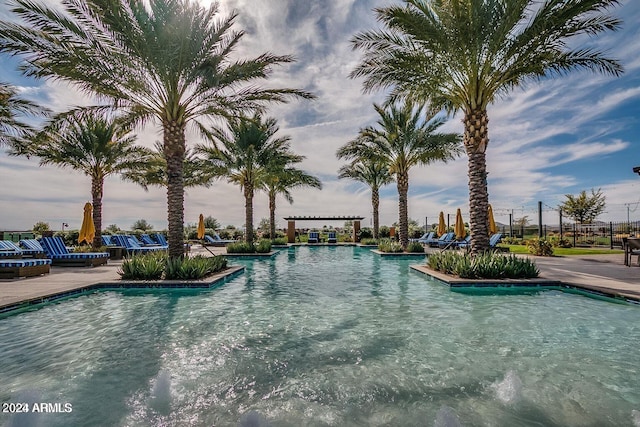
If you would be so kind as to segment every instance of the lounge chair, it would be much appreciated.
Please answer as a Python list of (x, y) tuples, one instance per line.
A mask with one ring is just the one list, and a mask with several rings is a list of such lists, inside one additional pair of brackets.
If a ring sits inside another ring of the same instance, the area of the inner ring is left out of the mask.
[(5, 259), (9, 258), (12, 259), (17, 259), (22, 258), (22, 252), (19, 247), (17, 249), (12, 242), (4, 240), (0, 240), (0, 258)]
[(44, 250), (41, 247), (32, 249), (31, 248), (21, 247), (19, 243), (17, 244), (12, 241), (4, 240), (6, 241), (0, 241), (0, 247), (4, 247), (8, 248), (13, 251), (19, 251), (23, 258), (44, 258), (45, 256)]
[(40, 241), (41, 244), (48, 257), (52, 260), (52, 265), (69, 266), (97, 266), (106, 264), (110, 254), (105, 252), (81, 253), (70, 253), (66, 247), (62, 237), (43, 237)]
[(152, 236), (151, 236), (159, 245), (168, 247), (168, 243), (165, 236), (163, 234), (157, 233)]
[(319, 232), (309, 232), (308, 235), (308, 243), (319, 243), (320, 239), (319, 234)]
[(51, 259), (20, 259), (0, 260), (0, 278), (5, 279), (13, 279), (19, 277), (30, 277), (49, 273), (52, 261)]
[(435, 238), (435, 232), (431, 231), (433, 232), (426, 233), (418, 239), (410, 239), (410, 241), (414, 242), (423, 243), (421, 244), (431, 245), (431, 243), (437, 243), (438, 238)]
[(458, 241), (453, 243), (452, 246), (459, 249), (469, 249), (470, 247), (471, 237), (470, 235), (461, 241)]
[(338, 243), (337, 242), (337, 233), (334, 231), (330, 231), (328, 234), (327, 243), (334, 244)]
[(142, 234), (139, 240), (143, 245), (148, 246), (158, 246), (156, 245), (164, 246), (160, 244), (160, 243), (153, 240), (150, 235), (146, 234)]
[(236, 241), (235, 240), (223, 239), (217, 233), (213, 235), (215, 236), (205, 235), (204, 238), (204, 245), (207, 246), (224, 246), (230, 243), (235, 243)]
[(494, 233), (490, 238), (489, 243), (489, 247), (491, 248), (495, 248), (497, 245), (502, 239), (502, 233)]
[(137, 240), (128, 235), (113, 235), (111, 240), (119, 246), (125, 248), (127, 254), (142, 253), (155, 252), (153, 251), (166, 250), (168, 247), (158, 246), (144, 246), (140, 244)]
[(101, 238), (102, 242), (104, 246), (118, 246), (111, 240), (111, 236), (109, 235), (102, 235)]
[(631, 262), (632, 256), (638, 256), (637, 262), (640, 267), (640, 238), (623, 238), (623, 247), (625, 254), (625, 266), (631, 266)]
[(447, 233), (446, 233), (439, 237), (435, 243), (431, 243), (430, 246), (435, 247), (441, 248), (445, 248), (455, 240), (455, 233), (451, 232)]

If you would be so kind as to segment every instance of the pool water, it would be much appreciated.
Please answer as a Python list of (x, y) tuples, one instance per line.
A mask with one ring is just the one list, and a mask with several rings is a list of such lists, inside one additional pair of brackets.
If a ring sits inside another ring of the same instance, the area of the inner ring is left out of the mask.
[(102, 292), (81, 296), (0, 320), (0, 403), (70, 403), (71, 412), (15, 414), (0, 413), (0, 425), (43, 426), (465, 426), (640, 426), (640, 307), (609, 303), (557, 291), (512, 295), (468, 295), (452, 292), (445, 286), (409, 269), (418, 259), (383, 258), (357, 247), (301, 247), (286, 249), (270, 260), (234, 261), (246, 265), (246, 272), (217, 289), (208, 291)]

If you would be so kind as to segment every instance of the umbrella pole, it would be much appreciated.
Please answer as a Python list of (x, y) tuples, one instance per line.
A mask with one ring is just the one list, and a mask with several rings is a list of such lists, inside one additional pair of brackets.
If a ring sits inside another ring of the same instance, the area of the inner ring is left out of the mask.
[(206, 250), (213, 256), (215, 257), (216, 256), (204, 243), (204, 239), (202, 242), (202, 247)]

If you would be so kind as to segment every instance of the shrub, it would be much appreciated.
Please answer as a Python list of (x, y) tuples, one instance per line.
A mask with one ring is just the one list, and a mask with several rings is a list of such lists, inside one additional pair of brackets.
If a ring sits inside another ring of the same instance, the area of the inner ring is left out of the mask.
[(244, 242), (238, 242), (234, 243), (226, 244), (227, 253), (256, 253), (256, 248), (252, 243)]
[(256, 246), (255, 247), (255, 252), (260, 253), (267, 253), (271, 251), (271, 246), (272, 244), (270, 240), (260, 240)]
[(380, 226), (379, 229), (379, 237), (382, 238), (389, 238), (390, 236), (390, 228), (387, 226)]
[(73, 252), (76, 253), (80, 253), (99, 252), (108, 252), (106, 246), (102, 246), (96, 249), (92, 249), (94, 248), (89, 244), (83, 244), (75, 247)]
[(344, 242), (348, 243), (353, 242), (353, 239), (351, 235), (349, 234), (340, 234), (342, 235), (338, 235), (338, 241), (340, 242)]
[(199, 255), (192, 257), (169, 259), (166, 253), (151, 252), (151, 253), (136, 255), (126, 259), (118, 271), (122, 279), (135, 280), (158, 280), (162, 278), (169, 279), (191, 280), (200, 279), (214, 273), (222, 270), (227, 267), (227, 260), (224, 256), (206, 257)]
[(568, 239), (562, 238), (557, 237), (559, 236), (554, 236), (549, 239), (553, 247), (567, 248), (571, 248), (572, 247), (572, 243)]
[(272, 245), (287, 245), (287, 239), (285, 238), (277, 238), (272, 240)]
[(536, 238), (531, 240), (527, 242), (527, 246), (529, 253), (539, 256), (553, 256), (553, 247), (551, 243), (545, 239), (540, 239)]
[(397, 253), (402, 252), (404, 251), (401, 245), (397, 242), (392, 241), (388, 239), (381, 239), (378, 245), (378, 250), (389, 253)]
[(422, 244), (418, 242), (409, 242), (408, 246), (406, 251), (412, 253), (423, 253), (425, 252), (424, 248)]
[(361, 240), (373, 238), (373, 231), (372, 229), (367, 227), (368, 228), (364, 228), (360, 229), (359, 234), (360, 241)]
[(452, 252), (443, 252), (430, 255), (426, 264), (433, 269), (448, 274), (456, 275), (462, 278), (475, 279), (514, 279), (533, 278), (538, 277), (539, 271), (536, 266), (531, 260), (518, 257), (514, 255), (505, 255), (492, 252), (488, 252), (477, 256), (473, 258), (468, 254), (463, 254)]
[(519, 245), (523, 243), (522, 239), (515, 237), (503, 237), (501, 241), (502, 241), (502, 243), (509, 245)]
[(378, 245), (378, 240), (376, 239), (370, 238), (366, 238), (361, 240), (361, 244), (366, 245)]

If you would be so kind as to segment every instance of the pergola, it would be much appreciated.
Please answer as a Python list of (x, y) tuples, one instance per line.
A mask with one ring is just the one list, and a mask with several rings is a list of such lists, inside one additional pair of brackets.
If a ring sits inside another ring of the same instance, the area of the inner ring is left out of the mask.
[(353, 221), (353, 241), (358, 242), (358, 233), (360, 230), (360, 224), (364, 217), (360, 216), (290, 216), (283, 218), (288, 221), (287, 233), (288, 243), (295, 243), (295, 220), (304, 221)]

